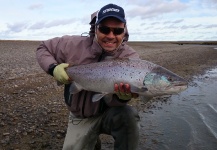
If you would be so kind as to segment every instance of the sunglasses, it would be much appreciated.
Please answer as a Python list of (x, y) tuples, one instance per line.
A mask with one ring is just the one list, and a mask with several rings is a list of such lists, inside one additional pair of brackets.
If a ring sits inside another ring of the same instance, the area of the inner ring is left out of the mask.
[(98, 26), (98, 30), (102, 33), (107, 35), (108, 34), (112, 31), (114, 35), (119, 35), (123, 33), (124, 32), (124, 28), (115, 28), (104, 26)]

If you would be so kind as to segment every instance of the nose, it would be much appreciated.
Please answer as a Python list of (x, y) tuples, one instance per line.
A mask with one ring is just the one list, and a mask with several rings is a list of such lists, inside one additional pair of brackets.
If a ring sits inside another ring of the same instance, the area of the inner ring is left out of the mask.
[(105, 35), (109, 38), (114, 38), (115, 36), (112, 30), (108, 33), (110, 34)]

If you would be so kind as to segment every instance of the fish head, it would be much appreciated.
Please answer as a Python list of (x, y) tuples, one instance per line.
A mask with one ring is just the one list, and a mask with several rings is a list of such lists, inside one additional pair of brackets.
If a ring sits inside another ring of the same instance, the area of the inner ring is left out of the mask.
[(149, 95), (154, 96), (166, 95), (175, 94), (187, 89), (188, 86), (188, 82), (184, 79), (176, 74), (160, 66), (156, 66), (146, 75), (143, 81), (143, 86), (146, 87), (148, 91), (147, 91)]

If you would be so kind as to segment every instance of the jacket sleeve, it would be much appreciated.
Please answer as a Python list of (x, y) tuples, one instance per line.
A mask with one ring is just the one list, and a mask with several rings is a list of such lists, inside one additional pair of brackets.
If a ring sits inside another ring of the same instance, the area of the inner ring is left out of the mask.
[(55, 38), (45, 41), (41, 42), (39, 46), (36, 51), (36, 58), (40, 66), (44, 71), (48, 73), (49, 67), (52, 64), (58, 64), (57, 55), (59, 57), (61, 57), (60, 53), (61, 53), (60, 49), (59, 48), (59, 43), (61, 42), (62, 38)]

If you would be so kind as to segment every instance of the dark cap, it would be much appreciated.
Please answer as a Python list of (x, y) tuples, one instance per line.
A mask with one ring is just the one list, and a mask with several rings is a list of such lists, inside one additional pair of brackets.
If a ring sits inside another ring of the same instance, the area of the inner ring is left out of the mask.
[(97, 15), (96, 22), (96, 24), (98, 24), (104, 19), (108, 17), (114, 17), (120, 20), (121, 22), (126, 23), (124, 9), (121, 7), (114, 4), (109, 4), (105, 6), (100, 9)]

